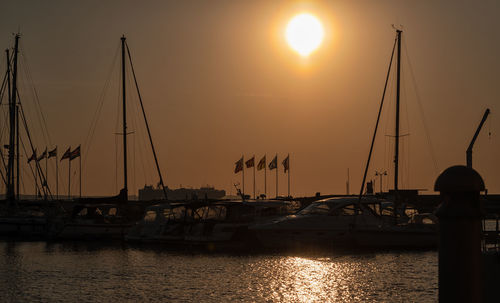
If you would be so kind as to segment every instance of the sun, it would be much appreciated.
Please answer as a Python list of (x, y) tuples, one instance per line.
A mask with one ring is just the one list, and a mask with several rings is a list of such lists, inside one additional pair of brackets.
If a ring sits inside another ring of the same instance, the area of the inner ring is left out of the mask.
[(308, 13), (304, 13), (297, 15), (291, 19), (286, 28), (285, 36), (289, 46), (303, 57), (307, 57), (321, 45), (324, 37), (324, 32), (322, 24), (318, 18)]

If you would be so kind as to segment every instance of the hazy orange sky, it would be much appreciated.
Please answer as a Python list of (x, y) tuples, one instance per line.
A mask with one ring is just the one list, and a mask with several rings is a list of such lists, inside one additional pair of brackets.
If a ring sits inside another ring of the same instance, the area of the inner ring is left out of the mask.
[[(322, 193), (345, 193), (346, 173), (350, 168), (351, 194), (359, 190), (395, 34), (391, 24), (403, 24), (402, 130), (402, 158), (401, 184), (403, 188), (431, 189), (439, 172), (450, 165), (465, 164), (465, 151), (485, 109), (489, 107), (492, 112), (474, 148), (474, 166), (483, 177), (490, 192), (500, 192), (500, 121), (497, 117), (500, 89), (498, 73), (500, 69), (499, 1), (140, 1), (22, 1), (3, 2), (0, 9), (0, 46), (7, 48), (13, 45), (12, 33), (20, 29), (22, 52), (38, 92), (52, 142), (44, 141), (34, 118), (31, 122), (38, 150), (57, 145), (61, 156), (67, 147), (84, 143), (123, 33), (127, 37), (166, 184), (170, 187), (211, 185), (234, 193), (233, 183), (242, 179), (233, 173), (234, 162), (244, 154), (246, 158), (267, 154), (269, 161), (277, 152), (280, 164), (280, 194), (286, 194), (286, 179), (280, 162), (288, 152), (291, 156), (292, 195)], [(113, 195), (121, 187), (120, 166), (116, 169), (117, 110), (119, 98), (119, 61), (116, 62), (89, 153), (84, 155), (84, 195)], [(325, 40), (320, 48), (305, 60), (287, 46), (284, 37), (285, 25), (294, 15), (303, 11), (318, 15), (325, 28)], [(130, 104), (130, 161), (130, 194), (146, 183), (156, 183), (150, 152), (143, 145), (143, 128), (136, 123), (140, 117), (136, 104)], [(388, 180), (392, 188), (392, 160), (395, 86), (391, 83), (368, 178), (374, 178), (375, 169), (388, 171)], [(33, 96), (24, 74), (20, 80), (20, 95), (28, 116), (34, 117)], [(418, 91), (437, 166), (433, 162), (416, 95)], [(60, 163), (61, 193), (67, 192), (67, 160)], [(268, 172), (268, 194), (274, 196), (274, 173)], [(263, 173), (257, 173), (257, 193), (263, 193)], [(252, 186), (252, 172), (245, 172), (247, 194)], [(25, 180), (24, 191), (33, 192), (31, 181)], [(411, 62), (416, 82), (416, 89), (409, 69), (408, 58)], [(0, 68), (5, 71), (5, 59), (2, 55)], [(71, 190), (77, 192), (77, 176)]]

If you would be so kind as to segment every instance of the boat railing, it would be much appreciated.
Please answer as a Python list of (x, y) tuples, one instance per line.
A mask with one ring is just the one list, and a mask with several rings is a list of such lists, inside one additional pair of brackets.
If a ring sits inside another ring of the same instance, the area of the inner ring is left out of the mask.
[(482, 223), (482, 252), (500, 252), (500, 217), (497, 213), (483, 218)]

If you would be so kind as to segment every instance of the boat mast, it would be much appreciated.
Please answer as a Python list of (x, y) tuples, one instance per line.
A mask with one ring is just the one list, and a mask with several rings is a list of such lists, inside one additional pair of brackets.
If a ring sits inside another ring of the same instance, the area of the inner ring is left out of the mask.
[(396, 106), (396, 111), (395, 134), (395, 154), (394, 163), (395, 167), (394, 178), (394, 189), (397, 197), (398, 186), (399, 162), (399, 155), (400, 121), (400, 85), (401, 63), (401, 38), (402, 30), (397, 30), (397, 71)]
[(9, 123), (10, 127), (9, 142), (8, 165), (8, 170), (7, 177), (8, 181), (7, 188), (7, 200), (15, 200), (14, 181), (14, 172), (15, 150), (16, 124), (16, 113), (17, 71), (17, 62), (18, 52), (19, 34), (16, 34), (15, 39), (14, 55), (13, 64), (12, 87), (11, 96), (9, 104)]
[[(6, 49), (6, 58), (7, 68), (6, 75), (7, 79), (8, 97), (8, 101), (10, 105), (11, 95), (11, 79), (10, 60), (10, 56), (9, 49)], [(2, 160), (4, 167), (8, 172), (8, 164), (6, 167), (3, 157), (3, 153), (2, 155)], [(7, 176), (7, 180), (4, 179), (5, 183), (8, 189), (9, 177), (10, 176)]]
[(20, 140), (19, 135), (19, 129), (20, 131), (19, 124), (19, 105), (16, 105), (15, 110), (16, 108), (16, 172), (17, 170), (16, 179), (16, 196), (18, 201), (20, 198), (20, 163), (19, 140)]
[(397, 41), (397, 37), (396, 36), (391, 54), (390, 60), (386, 76), (383, 92), (378, 113), (376, 122), (369, 151), (368, 158), (366, 163), (360, 190), (359, 195), (358, 204), (360, 204), (363, 193), (366, 179), (368, 171), (370, 164), (372, 154), (376, 136), (382, 111), (386, 93), (394, 56), (394, 53)]
[(126, 85), (125, 62), (125, 41), (126, 39), (124, 35), (121, 38), (122, 62), (122, 84), (123, 106), (123, 159), (124, 181), (124, 185), (123, 190), (125, 194), (125, 201), (129, 200), (128, 199), (127, 172), (127, 143), (126, 139), (127, 135), (126, 114)]

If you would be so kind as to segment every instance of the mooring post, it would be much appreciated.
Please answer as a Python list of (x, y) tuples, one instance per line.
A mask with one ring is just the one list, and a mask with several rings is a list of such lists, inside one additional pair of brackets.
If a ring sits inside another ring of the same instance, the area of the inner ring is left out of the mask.
[(482, 302), (483, 297), (482, 284), (481, 223), (480, 192), (485, 190), (484, 182), (480, 175), (474, 170), (465, 166), (452, 166), (445, 170), (437, 179), (435, 183), (435, 190), (440, 192), (441, 203), (436, 214), (439, 220), (439, 302)]

